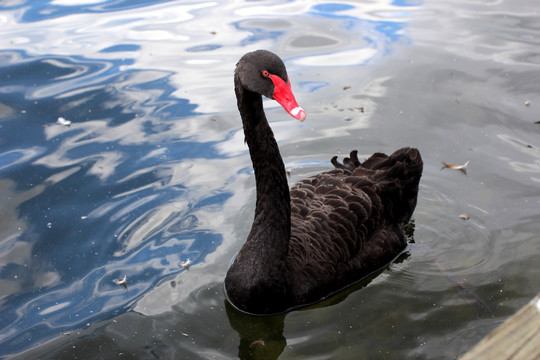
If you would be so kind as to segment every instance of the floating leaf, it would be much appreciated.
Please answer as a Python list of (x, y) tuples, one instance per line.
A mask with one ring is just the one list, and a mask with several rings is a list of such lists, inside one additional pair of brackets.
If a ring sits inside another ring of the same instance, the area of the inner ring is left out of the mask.
[(455, 165), (444, 162), (441, 163), (444, 165), (442, 169), (447, 168), (455, 170), (459, 170), (463, 172), (464, 173), (466, 173), (467, 167), (470, 162), (471, 161), (467, 161), (465, 164), (461, 165)]
[(125, 289), (126, 291), (128, 290), (127, 285), (127, 277), (125, 274), (122, 280), (116, 280), (118, 279), (113, 280), (114, 283), (118, 285), (122, 285)]
[(189, 259), (186, 261), (181, 261), (179, 262), (179, 266), (180, 266), (186, 269), (187, 270), (189, 270), (190, 266), (192, 263), (193, 262)]

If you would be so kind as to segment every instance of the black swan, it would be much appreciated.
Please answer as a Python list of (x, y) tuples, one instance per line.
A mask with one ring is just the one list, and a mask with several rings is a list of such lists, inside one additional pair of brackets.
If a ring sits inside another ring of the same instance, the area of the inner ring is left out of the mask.
[(300, 181), (289, 190), (284, 164), (272, 131), (264, 113), (262, 95), (278, 101), (290, 115), (302, 122), (307, 115), (298, 105), (292, 92), (285, 66), (278, 56), (266, 50), (258, 50), (244, 55), (237, 64), (234, 76), (235, 91), (245, 135), (255, 173), (257, 195), (254, 221), (247, 239), (228, 270), (225, 280), (225, 291), (230, 302), (240, 310), (253, 314), (265, 315), (278, 313), (317, 302), (358, 281), (393, 261), (408, 246), (403, 229), (409, 221), (416, 205), (418, 189), (423, 163), (417, 148), (403, 148), (388, 156), (378, 152), (360, 164), (355, 150), (339, 164), (335, 156), (332, 160), (335, 169)]

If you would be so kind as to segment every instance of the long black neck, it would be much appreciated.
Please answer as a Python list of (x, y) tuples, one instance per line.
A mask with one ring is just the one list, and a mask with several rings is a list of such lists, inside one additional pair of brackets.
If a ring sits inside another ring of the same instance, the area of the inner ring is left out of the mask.
[(257, 242), (266, 242), (268, 246), (273, 248), (274, 255), (284, 261), (287, 255), (291, 224), (291, 218), (290, 195), (283, 161), (276, 140), (265, 116), (261, 95), (250, 91), (236, 83), (235, 88), (239, 110), (241, 114), (246, 142), (248, 146), (255, 173), (257, 196), (254, 223), (248, 241), (253, 240)]

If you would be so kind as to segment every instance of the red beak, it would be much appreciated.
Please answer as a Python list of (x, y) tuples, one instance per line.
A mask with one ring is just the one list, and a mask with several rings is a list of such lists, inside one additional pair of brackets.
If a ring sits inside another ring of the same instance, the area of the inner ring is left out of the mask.
[(275, 75), (268, 75), (274, 84), (274, 90), (273, 99), (277, 101), (291, 116), (298, 120), (302, 122), (305, 120), (306, 116), (305, 112), (297, 103), (291, 89), (290, 82), (285, 83), (279, 76)]

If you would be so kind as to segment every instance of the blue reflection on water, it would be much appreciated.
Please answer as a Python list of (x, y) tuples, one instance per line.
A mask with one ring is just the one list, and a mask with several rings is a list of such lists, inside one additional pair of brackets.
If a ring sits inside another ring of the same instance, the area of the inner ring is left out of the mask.
[(321, 3), (323, 4), (318, 4), (313, 6), (313, 9), (320, 12), (325, 13), (333, 13), (348, 10), (354, 9), (354, 6), (349, 4), (337, 3)]
[[(400, 21), (390, 20), (383, 20), (384, 16), (380, 19), (375, 21), (352, 16), (342, 12), (356, 8), (352, 5), (339, 3), (324, 3), (313, 6), (314, 14), (320, 16), (331, 18), (341, 18), (343, 21), (342, 26), (349, 30), (361, 29), (364, 24), (370, 24), (376, 30), (377, 34), (383, 34), (389, 42), (394, 42), (405, 38), (402, 33), (404, 29), (404, 23)], [(404, 17), (409, 15), (408, 13), (400, 11), (399, 13), (393, 13), (392, 16)], [(364, 39), (370, 43), (374, 41), (370, 36), (364, 35)], [(408, 6), (401, 4), (404, 1), (399, 1), (400, 4), (394, 2), (393, 5), (400, 6)]]
[(118, 52), (122, 52), (137, 51), (141, 49), (142, 48), (138, 45), (134, 44), (121, 44), (117, 45), (114, 45), (103, 49), (99, 52), (105, 53)]
[(61, 4), (57, 4), (52, 0), (47, 1), (29, 1), (17, 4), (13, 6), (0, 6), (0, 9), (25, 9), (23, 15), (20, 19), (21, 22), (34, 22), (46, 19), (56, 18), (68, 15), (86, 13), (97, 13), (121, 11), (157, 4), (170, 2), (172, 0), (156, 0), (152, 1), (144, 0), (111, 0), (95, 3), (97, 4), (76, 4), (67, 6), (68, 2)]
[[(154, 125), (155, 119), (193, 115), (195, 106), (184, 99), (172, 98), (174, 88), (167, 83), (169, 74), (164, 73), (154, 80), (138, 83), (131, 78), (137, 71), (121, 72), (118, 67), (130, 61), (99, 61), (80, 58), (50, 57), (30, 58), (22, 52), (1, 54), (4, 59), (11, 59), (0, 68), (1, 86), (1, 102), (14, 110), (2, 119), (0, 166), (2, 179), (11, 191), (4, 196), (29, 198), (16, 203), (16, 211), (25, 228), (16, 236), (1, 241), (0, 254), (13, 253), (16, 247), (31, 248), (27, 254), (7, 262), (0, 272), (0, 279), (16, 282), (17, 291), (4, 297), (0, 316), (2, 352), (15, 353), (43, 339), (126, 310), (138, 298), (166, 277), (185, 270), (178, 266), (178, 260), (190, 259), (194, 262), (215, 250), (221, 241), (221, 236), (197, 227), (196, 211), (203, 207), (224, 202), (230, 195), (225, 193), (192, 201), (149, 231), (129, 249), (125, 249), (132, 234), (150, 221), (156, 210), (165, 204), (187, 197), (187, 189), (180, 184), (171, 184), (169, 166), (180, 159), (216, 157), (212, 150), (212, 144), (185, 140), (159, 144), (144, 140), (147, 136), (169, 131), (170, 125), (165, 122)], [(131, 122), (140, 131), (141, 141), (124, 144), (122, 136), (108, 139), (107, 132)], [(128, 272), (128, 291), (113, 283), (113, 279), (120, 279)], [(73, 122), (69, 128), (54, 123), (59, 114)], [(158, 148), (160, 154), (170, 153), (166, 160), (151, 155)], [(138, 94), (138, 100), (130, 99), (130, 94)], [(79, 127), (97, 121), (95, 126)], [(53, 162), (35, 160), (40, 158), (47, 158)]]

